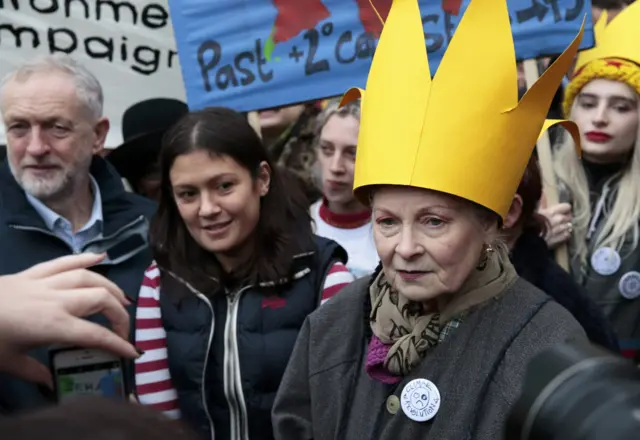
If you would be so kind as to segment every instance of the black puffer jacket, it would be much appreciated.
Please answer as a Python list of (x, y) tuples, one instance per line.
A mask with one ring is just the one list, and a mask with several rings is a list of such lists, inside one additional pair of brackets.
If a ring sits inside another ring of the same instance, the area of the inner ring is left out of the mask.
[(549, 295), (557, 302), (568, 310), (583, 327), (591, 342), (616, 352), (620, 351), (618, 341), (611, 325), (601, 310), (582, 290), (569, 274), (560, 267), (550, 256), (545, 241), (534, 233), (525, 231), (518, 240), (512, 252), (512, 261), (519, 275)]
[(167, 334), (169, 368), (173, 383), (178, 393), (179, 406), (184, 420), (205, 439), (240, 440), (272, 440), (271, 408), (299, 331), (307, 316), (319, 306), (326, 275), (336, 261), (346, 263), (347, 255), (343, 248), (333, 241), (316, 237), (314, 250), (295, 257), (291, 278), (286, 282), (280, 281), (277, 285), (271, 282), (252, 286), (246, 285), (223, 294), (213, 295), (193, 290), (172, 274), (161, 269), (160, 294), (162, 322)]

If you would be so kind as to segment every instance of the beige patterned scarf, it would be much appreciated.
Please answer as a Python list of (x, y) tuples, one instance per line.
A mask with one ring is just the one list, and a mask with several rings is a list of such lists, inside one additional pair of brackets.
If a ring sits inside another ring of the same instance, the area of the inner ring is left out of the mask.
[(370, 324), (373, 332), (383, 344), (391, 346), (384, 362), (385, 369), (394, 375), (405, 376), (420, 362), (429, 348), (438, 344), (441, 328), (454, 317), (503, 293), (518, 277), (510, 261), (506, 247), (502, 246), (488, 252), (457, 293), (453, 294), (443, 310), (425, 310), (423, 304), (409, 301), (387, 281), (382, 270), (376, 276), (369, 289), (372, 306)]

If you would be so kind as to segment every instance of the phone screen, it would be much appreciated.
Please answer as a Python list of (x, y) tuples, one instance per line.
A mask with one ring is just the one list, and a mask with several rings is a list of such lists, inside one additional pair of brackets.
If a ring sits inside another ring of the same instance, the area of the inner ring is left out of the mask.
[(72, 397), (83, 395), (95, 395), (109, 398), (124, 399), (124, 390), (121, 363), (117, 360), (93, 364), (63, 367), (56, 369), (57, 392), (59, 401), (65, 401)]

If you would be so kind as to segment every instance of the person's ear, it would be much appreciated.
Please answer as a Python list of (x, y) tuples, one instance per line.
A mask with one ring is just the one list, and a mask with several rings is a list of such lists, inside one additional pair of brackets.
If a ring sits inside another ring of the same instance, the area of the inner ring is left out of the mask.
[(98, 120), (94, 126), (95, 142), (93, 146), (93, 154), (99, 154), (103, 152), (106, 141), (107, 135), (110, 128), (110, 122), (108, 118), (103, 117)]
[(523, 205), (523, 201), (520, 195), (516, 194), (513, 199), (512, 203), (505, 219), (504, 220), (504, 228), (509, 229), (515, 226), (518, 222), (522, 214)]
[(265, 196), (269, 191), (270, 187), (271, 173), (271, 169), (269, 165), (266, 161), (260, 163), (258, 171), (256, 180), (258, 191), (261, 197)]

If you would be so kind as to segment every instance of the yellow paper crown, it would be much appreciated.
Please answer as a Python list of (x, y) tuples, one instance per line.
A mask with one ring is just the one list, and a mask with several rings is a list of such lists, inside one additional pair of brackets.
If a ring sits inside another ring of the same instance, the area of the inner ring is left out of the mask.
[(594, 28), (596, 43), (594, 48), (580, 52), (577, 59), (575, 69), (576, 72), (591, 61), (598, 59), (615, 58), (627, 60), (640, 65), (640, 2), (636, 1), (624, 9), (607, 24), (608, 19), (606, 11), (603, 11), (601, 16)]
[(432, 81), (425, 46), (424, 32), (417, 0), (394, 0), (372, 61), (365, 91), (357, 88), (350, 89), (343, 97), (343, 104), (362, 97), (361, 121), (354, 179), (354, 192), (363, 203), (369, 199), (366, 188), (375, 185), (404, 185), (441, 191), (473, 201), (505, 217), (541, 131), (556, 123), (562, 123), (578, 139), (577, 127), (569, 121), (544, 121), (549, 107), (563, 76), (577, 53), (584, 26), (569, 47), (518, 102), (516, 58), (506, 0), (472, 0), (459, 24)]

